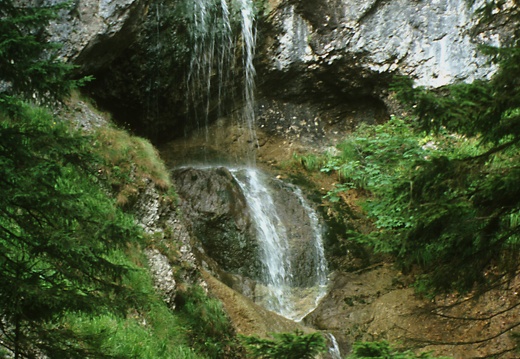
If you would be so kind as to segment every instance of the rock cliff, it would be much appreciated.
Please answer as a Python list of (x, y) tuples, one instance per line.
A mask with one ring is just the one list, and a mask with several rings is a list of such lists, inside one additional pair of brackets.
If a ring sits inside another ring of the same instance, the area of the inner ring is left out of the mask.
[[(411, 75), (421, 85), (436, 87), (455, 82), (489, 77), (495, 70), (477, 48), (483, 44), (496, 45), (509, 40), (511, 25), (504, 21), (488, 26), (479, 25), (474, 13), (480, 2), (469, 8), (466, 0), (441, 0), (430, 2), (411, 0), (282, 0), (264, 2), (265, 10), (258, 16), (256, 69), (258, 125), (273, 135), (281, 133), (293, 138), (301, 137), (311, 143), (348, 129), (358, 123), (384, 120), (393, 110), (392, 102), (388, 95), (388, 86), (395, 74)], [(90, 91), (100, 104), (113, 111), (119, 121), (158, 141), (181, 136), (195, 126), (186, 117), (186, 78), (189, 65), (190, 41), (187, 33), (192, 16), (182, 0), (166, 4), (158, 0), (78, 0), (73, 9), (64, 11), (62, 17), (51, 26), (52, 39), (64, 44), (63, 56), (80, 65), (82, 74), (95, 74), (96, 80), (90, 86)]]

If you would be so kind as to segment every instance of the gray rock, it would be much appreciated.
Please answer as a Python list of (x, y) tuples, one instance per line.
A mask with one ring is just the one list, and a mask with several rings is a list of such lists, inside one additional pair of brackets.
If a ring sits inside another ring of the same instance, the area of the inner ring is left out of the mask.
[[(82, 66), (81, 73), (91, 73), (106, 66), (115, 59), (125, 49), (129, 46), (133, 39), (140, 20), (146, 12), (146, 0), (75, 0), (72, 6), (60, 11), (60, 15), (47, 26), (51, 41), (61, 44), (60, 55), (64, 59)], [(57, 3), (61, 0), (50, 0), (49, 3)]]
[[(496, 70), (478, 50), (480, 44), (497, 45), (510, 38), (512, 25), (505, 20), (489, 26), (478, 24), (474, 11), (484, 0), (478, 1), (470, 8), (465, 0), (438, 0), (429, 2), (413, 0), (270, 0), (270, 14), (259, 21), (256, 63), (258, 96), (257, 111), (268, 102), (296, 110), (284, 112), (295, 122), (282, 127), (282, 136), (289, 137), (287, 132), (310, 138), (299, 124), (303, 122), (310, 124), (321, 118), (340, 123), (340, 127), (327, 133), (341, 132), (364, 121), (371, 123), (386, 119), (395, 110), (380, 111), (381, 107), (389, 106), (388, 86), (395, 74), (411, 75), (419, 86), (437, 87), (456, 82), (489, 78)], [(196, 121), (188, 116), (186, 74), (190, 61), (189, 15), (178, 0), (166, 4), (153, 0), (77, 0), (72, 9), (63, 11), (60, 17), (48, 27), (53, 40), (63, 44), (62, 57), (79, 65), (81, 74), (94, 74), (97, 80), (89, 85), (89, 89), (100, 102), (114, 113), (115, 117), (141, 134), (158, 141), (180, 135), (197, 127)], [(377, 108), (375, 116), (342, 116), (346, 113), (359, 112), (359, 103)], [(235, 113), (240, 104), (211, 104), (211, 108), (223, 108)], [(230, 93), (239, 93), (234, 87), (243, 83), (237, 75), (236, 82), (227, 86)], [(325, 123), (316, 126), (320, 137), (324, 132)], [(208, 121), (216, 120), (217, 110), (208, 115)], [(233, 24), (239, 30), (238, 17)]]
[(166, 256), (162, 254), (156, 249), (146, 249), (145, 252), (149, 262), (149, 266), (154, 280), (154, 284), (156, 288), (162, 295), (165, 301), (171, 309), (175, 309), (176, 283), (174, 276), (173, 268)]
[(339, 63), (348, 64), (361, 70), (377, 74), (393, 72), (415, 76), (419, 85), (437, 87), (458, 81), (469, 81), (488, 77), (496, 69), (486, 63), (487, 58), (478, 51), (478, 45), (484, 43), (491, 45), (500, 44), (500, 31), (475, 31), (477, 20), (473, 14), (479, 3), (470, 8), (465, 0), (440, 0), (432, 2), (409, 0), (378, 1), (330, 0), (283, 2), (275, 12), (271, 26), (276, 29), (273, 45), (265, 49), (265, 55), (272, 71), (289, 71), (297, 67), (312, 71)]
[(198, 169), (190, 168), (186, 168), (173, 171), (173, 177), (181, 202), (181, 208), (192, 234), (200, 244), (199, 251), (202, 256), (201, 260), (214, 272), (224, 271), (253, 278), (258, 277), (260, 265), (258, 253), (258, 247), (245, 199), (238, 185), (229, 171), (225, 168)]

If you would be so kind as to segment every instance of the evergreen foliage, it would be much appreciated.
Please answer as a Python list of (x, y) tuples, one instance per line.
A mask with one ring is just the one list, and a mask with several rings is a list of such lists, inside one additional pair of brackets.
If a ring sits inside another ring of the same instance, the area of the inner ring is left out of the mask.
[(216, 299), (208, 297), (200, 287), (194, 287), (189, 290), (181, 294), (179, 300), (182, 304), (180, 310), (183, 316), (184, 325), (193, 347), (208, 358), (212, 358), (216, 359), (221, 358), (238, 356), (239, 346), (235, 339), (235, 334), (228, 318), (222, 307), (222, 304)]
[[(339, 183), (326, 197), (333, 202), (346, 199), (346, 191), (355, 191), (366, 199), (361, 205), (375, 225), (370, 233), (349, 232), (350, 238), (374, 248), (377, 252), (392, 253), (403, 270), (415, 269), (417, 290), (433, 297), (439, 293), (475, 291), (476, 295), (492, 288), (497, 288), (518, 274), (520, 262), (520, 116), (520, 49), (515, 37), (507, 47), (498, 49), (488, 48), (483, 49), (499, 67), (491, 80), (457, 84), (434, 90), (413, 86), (413, 80), (405, 78), (397, 81), (393, 88), (399, 98), (408, 105), (411, 116), (404, 119), (392, 118), (385, 124), (374, 126), (361, 126), (332, 152), (319, 157), (312, 155), (299, 157), (299, 161), (310, 171), (318, 164), (323, 172), (335, 175)], [(370, 357), (393, 358), (389, 347), (366, 343), (352, 358)], [(511, 21), (520, 20), (518, 7), (512, 7)], [(505, 335), (505, 331), (479, 340), (481, 342)]]
[(293, 333), (275, 333), (271, 334), (274, 339), (265, 339), (254, 336), (249, 337), (243, 336), (241, 337), (251, 358), (262, 359), (311, 359), (315, 357), (326, 350), (325, 339), (321, 333), (304, 334), (300, 330)]
[[(394, 254), (402, 268), (421, 267), (425, 275), (418, 281), (418, 288), (432, 294), (454, 290), (465, 291), (474, 289), (476, 284), (485, 284), (484, 288), (503, 279), (506, 274), (515, 275), (519, 264), (520, 236), (519, 218), (520, 212), (520, 166), (520, 53), (515, 40), (508, 47), (497, 49), (483, 48), (500, 67), (490, 81), (479, 81), (452, 85), (436, 90), (414, 87), (411, 79), (399, 79), (393, 87), (400, 99), (408, 105), (413, 118), (405, 119), (392, 118), (388, 123), (376, 126), (362, 126), (350, 137), (337, 147), (338, 152), (317, 158), (313, 154), (300, 158), (300, 162), (310, 170), (319, 165), (322, 172), (335, 174), (341, 183), (326, 196), (333, 202), (344, 198), (344, 192), (351, 190), (363, 191), (368, 197), (363, 206), (377, 229), (368, 234), (353, 234), (358, 241), (373, 246), (377, 251)], [(518, 8), (513, 8), (511, 16), (519, 20)]]
[(131, 299), (131, 290), (120, 283), (123, 277), (129, 271), (128, 266), (116, 264), (107, 257), (112, 252), (140, 239), (141, 233), (130, 217), (124, 215), (101, 190), (96, 175), (96, 160), (89, 150), (90, 142), (88, 138), (70, 133), (65, 125), (58, 123), (44, 110), (26, 105), (16, 118), (8, 119), (3, 114), (0, 124), (0, 244), (0, 315), (2, 319), (3, 345), (13, 351), (16, 358), (29, 356), (28, 351), (36, 349), (54, 357), (65, 351), (68, 357), (85, 357), (85, 353), (78, 348), (71, 348), (71, 333), (55, 325), (66, 312), (79, 312), (92, 313), (108, 307), (121, 314), (130, 303), (114, 299), (114, 294)]
[(182, 313), (175, 313), (169, 309), (165, 303), (155, 291), (148, 271), (143, 268), (143, 264), (138, 268), (134, 262), (145, 263), (146, 261), (140, 247), (132, 246), (127, 253), (120, 251), (111, 256), (114, 261), (135, 268), (124, 279), (124, 284), (137, 291), (141, 299), (134, 302), (133, 308), (129, 311), (129, 315), (121, 316), (106, 310), (91, 315), (84, 313), (68, 313), (63, 322), (76, 333), (82, 336), (98, 338), (99, 345), (106, 355), (118, 358), (165, 359), (173, 358), (186, 359), (196, 359), (203, 358), (193, 348), (186, 333), (185, 320)]
[[(142, 252), (142, 231), (129, 216), (123, 213), (106, 191), (106, 162), (92, 146), (96, 138), (69, 130), (65, 124), (58, 122), (44, 109), (25, 104), (16, 118), (1, 116), (0, 125), (0, 261), (0, 345), (17, 358), (29, 358), (44, 354), (51, 358), (141, 358), (145, 359), (176, 358), (196, 359), (201, 357), (192, 347), (198, 347), (200, 352), (210, 351), (203, 345), (193, 345), (191, 333), (199, 333), (208, 347), (226, 346), (224, 326), (229, 328), (229, 323), (216, 303), (201, 295), (193, 305), (192, 314), (185, 311), (172, 312), (155, 292)], [(220, 326), (212, 331), (206, 329), (215, 323), (216, 318), (220, 318)], [(121, 162), (131, 161), (133, 152), (129, 151), (125, 160), (116, 155)], [(198, 322), (195, 330), (185, 323)]]
[[(401, 239), (401, 257), (424, 266), (430, 271), (429, 279), (434, 288), (442, 290), (469, 289), (476, 283), (486, 282), (488, 271), (498, 265), (499, 273), (508, 272), (513, 275), (517, 271), (520, 228), (516, 219), (520, 211), (520, 194), (518, 185), (520, 178), (519, 158), (520, 154), (520, 87), (518, 81), (520, 74), (520, 48), (513, 47), (493, 50), (494, 58), (500, 65), (500, 69), (490, 82), (478, 81), (471, 84), (460, 84), (447, 87), (440, 93), (401, 84), (396, 88), (402, 99), (411, 104), (424, 129), (452, 133), (462, 139), (475, 139), (480, 144), (474, 153), (461, 155), (456, 153), (438, 154), (418, 165), (410, 179), (414, 189), (409, 191), (409, 218), (414, 218), (414, 223)], [(401, 185), (401, 192), (406, 190)]]
[[(48, 105), (60, 100), (79, 82), (69, 79), (71, 66), (60, 61), (56, 56), (56, 45), (47, 41), (44, 26), (62, 6), (30, 6), (24, 2), (0, 0), (0, 306), (0, 356), (19, 358), (141, 358), (145, 359), (176, 358), (201, 358), (190, 347), (181, 313), (173, 313), (156, 293), (141, 251), (143, 232), (132, 218), (121, 211), (110, 194), (110, 190), (124, 192), (125, 188), (133, 188), (132, 194), (144, 185), (135, 178), (149, 172), (143, 181), (156, 183), (170, 202), (174, 200), (166, 171), (149, 143), (114, 129), (100, 131), (89, 136), (69, 129), (63, 122), (38, 105)], [(124, 145), (114, 147), (111, 153), (103, 153), (107, 141), (116, 141), (123, 138)], [(107, 170), (124, 169), (115, 174)]]
[(17, 98), (41, 102), (54, 102), (60, 100), (69, 93), (71, 89), (83, 81), (70, 80), (69, 74), (73, 66), (58, 59), (56, 50), (60, 45), (46, 41), (45, 26), (49, 21), (57, 16), (57, 11), (69, 4), (65, 3), (51, 6), (32, 6), (25, 2), (15, 2), (11, 0), (0, 0), (0, 102), (4, 108)]
[(376, 359), (432, 359), (436, 358), (441, 359), (449, 359), (446, 357), (434, 357), (429, 353), (414, 354), (413, 352), (408, 350), (404, 351), (400, 351), (392, 348), (387, 342), (383, 341), (381, 342), (360, 342), (354, 343), (352, 354), (347, 357), (347, 359), (367, 359), (371, 358)]

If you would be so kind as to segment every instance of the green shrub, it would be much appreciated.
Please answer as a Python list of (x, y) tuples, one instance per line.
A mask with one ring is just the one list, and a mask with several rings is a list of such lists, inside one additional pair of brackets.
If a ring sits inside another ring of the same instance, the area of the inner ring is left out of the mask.
[(264, 339), (254, 336), (249, 337), (245, 336), (240, 336), (249, 354), (252, 358), (261, 359), (310, 359), (315, 357), (326, 350), (325, 340), (322, 334), (318, 332), (304, 335), (300, 330), (293, 333), (276, 333), (270, 334), (274, 339)]
[(428, 353), (415, 354), (409, 350), (403, 351), (399, 351), (392, 348), (389, 343), (383, 341), (379, 342), (358, 342), (353, 345), (353, 353), (346, 358), (349, 359), (436, 359), (449, 359), (446, 357), (435, 357)]
[(227, 316), (222, 307), (221, 302), (216, 299), (207, 296), (201, 287), (196, 286), (188, 289), (186, 292), (178, 294), (178, 300), (181, 304), (179, 309), (184, 324), (187, 330), (187, 334), (193, 346), (201, 353), (210, 358), (214, 358), (233, 357), (235, 352), (240, 351), (239, 346), (235, 339), (234, 331)]

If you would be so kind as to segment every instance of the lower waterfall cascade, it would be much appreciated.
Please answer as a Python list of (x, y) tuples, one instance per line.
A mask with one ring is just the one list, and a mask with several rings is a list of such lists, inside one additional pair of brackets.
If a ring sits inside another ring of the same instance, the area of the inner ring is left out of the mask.
[[(306, 201), (300, 189), (294, 186), (287, 186), (298, 202), (311, 230), (309, 237), (304, 239), (308, 241), (306, 248), (308, 252), (306, 257), (312, 264), (311, 272), (298, 273), (298, 265), (291, 253), (295, 245), (305, 245), (305, 243), (290, 243), (291, 239), (285, 223), (280, 217), (279, 212), (287, 209), (281, 208), (275, 202), (265, 174), (254, 168), (232, 169), (233, 176), (239, 184), (246, 199), (256, 230), (264, 268), (262, 276), (264, 286), (259, 290), (263, 291), (260, 302), (264, 307), (292, 320), (299, 321), (317, 306), (318, 301), (326, 294), (328, 271), (323, 247), (322, 230), (317, 214)], [(306, 283), (301, 285), (302, 277), (306, 277)]]

